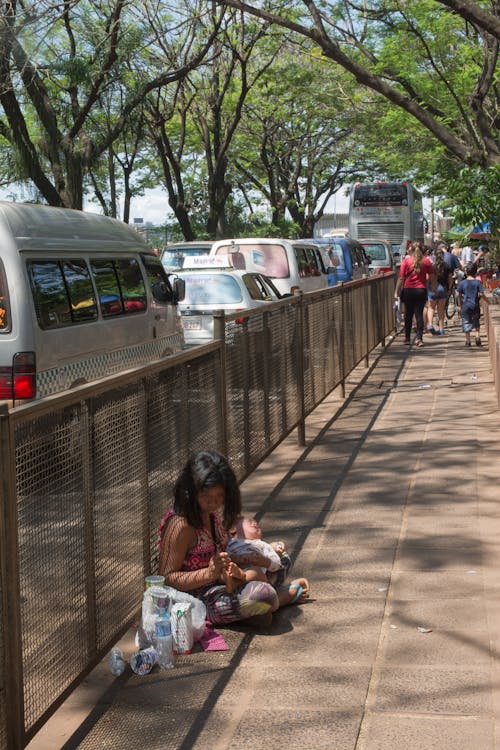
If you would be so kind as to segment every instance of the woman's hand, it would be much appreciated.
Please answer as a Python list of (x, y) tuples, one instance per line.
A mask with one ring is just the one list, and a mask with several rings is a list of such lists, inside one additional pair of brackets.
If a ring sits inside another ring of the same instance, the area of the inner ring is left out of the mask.
[(228, 569), (231, 560), (227, 552), (216, 552), (212, 558), (211, 558), (207, 569), (209, 572), (212, 580), (216, 580), (220, 577), (222, 573)]

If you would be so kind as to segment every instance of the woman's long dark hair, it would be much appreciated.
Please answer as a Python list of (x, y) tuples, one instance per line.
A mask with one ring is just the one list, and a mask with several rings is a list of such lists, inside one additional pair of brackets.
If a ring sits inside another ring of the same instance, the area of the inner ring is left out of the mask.
[(435, 253), (434, 267), (437, 280), (444, 286), (447, 286), (448, 282), (448, 278), (450, 271), (448, 266), (444, 260), (444, 251), (441, 249), (437, 249)]
[(222, 486), (225, 493), (225, 499), (223, 511), (223, 526), (228, 530), (233, 526), (241, 512), (241, 493), (235, 475), (226, 458), (216, 451), (199, 451), (193, 454), (181, 473), (174, 487), (174, 509), (177, 514), (186, 518), (189, 524), (195, 528), (202, 528), (202, 523), (200, 509), (197, 501), (198, 493), (205, 489)]

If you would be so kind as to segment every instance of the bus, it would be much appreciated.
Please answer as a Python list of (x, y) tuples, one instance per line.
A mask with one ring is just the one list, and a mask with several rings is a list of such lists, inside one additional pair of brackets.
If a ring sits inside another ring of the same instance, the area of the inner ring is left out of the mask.
[(395, 254), (404, 254), (409, 243), (417, 240), (424, 241), (424, 222), (422, 196), (409, 182), (389, 182), (379, 181), (371, 183), (357, 183), (351, 188), (349, 207), (349, 233), (352, 238), (359, 240), (380, 238), (389, 241)]

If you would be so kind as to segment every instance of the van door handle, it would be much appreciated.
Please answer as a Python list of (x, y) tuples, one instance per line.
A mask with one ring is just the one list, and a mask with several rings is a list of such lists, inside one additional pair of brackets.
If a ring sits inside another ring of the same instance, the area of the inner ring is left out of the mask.
[(161, 316), (160, 314), (156, 314), (154, 317), (157, 321), (161, 320)]

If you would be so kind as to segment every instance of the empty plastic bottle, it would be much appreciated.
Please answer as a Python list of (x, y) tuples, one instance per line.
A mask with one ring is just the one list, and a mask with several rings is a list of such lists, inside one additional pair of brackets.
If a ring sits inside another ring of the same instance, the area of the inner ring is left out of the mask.
[(126, 666), (124, 658), (123, 653), (120, 648), (114, 646), (111, 650), (109, 657), (109, 664), (111, 673), (115, 676), (119, 676), (123, 674)]
[(164, 615), (157, 618), (155, 625), (155, 635), (153, 640), (155, 648), (158, 654), (158, 664), (161, 669), (169, 669), (174, 667), (173, 646), (173, 637), (171, 631), (171, 625), (169, 616)]

